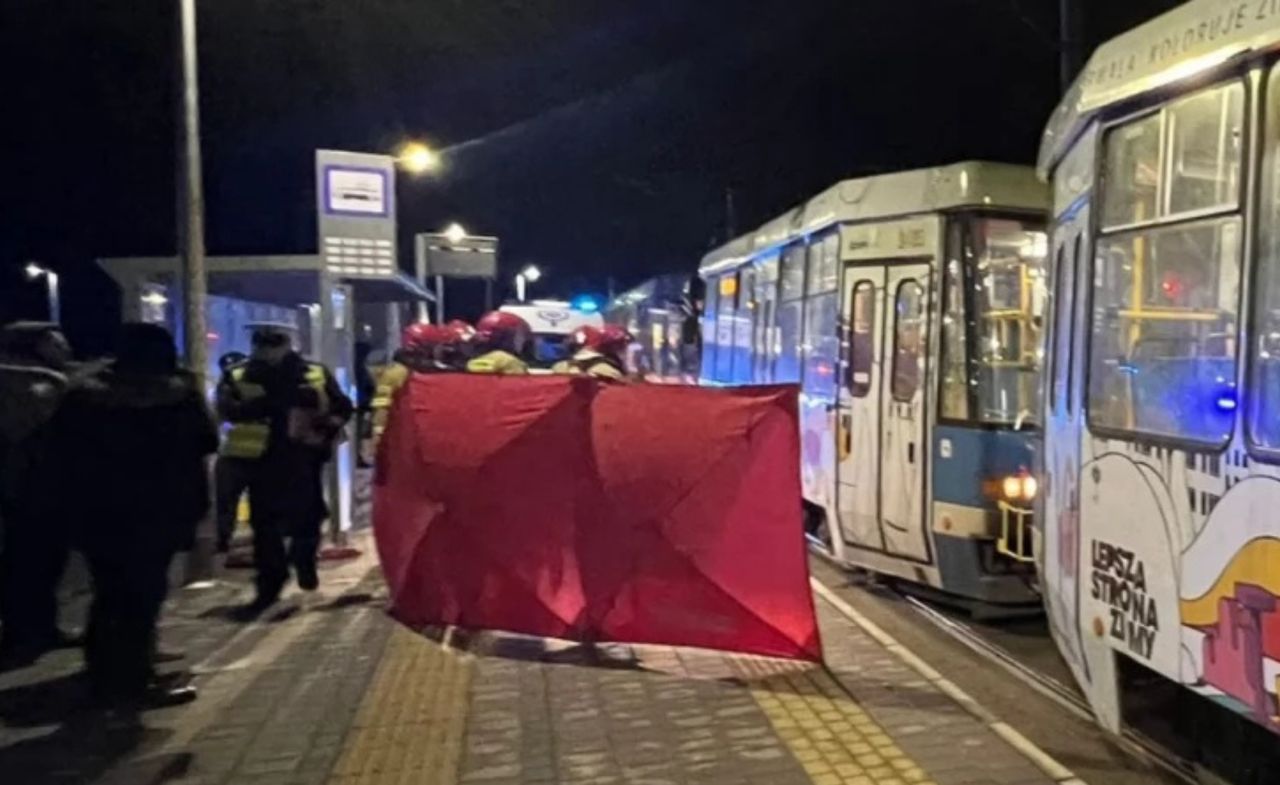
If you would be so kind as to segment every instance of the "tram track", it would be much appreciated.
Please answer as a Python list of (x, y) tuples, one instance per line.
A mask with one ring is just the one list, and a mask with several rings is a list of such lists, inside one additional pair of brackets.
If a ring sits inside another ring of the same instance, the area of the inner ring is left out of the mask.
[[(905, 605), (932, 630), (969, 651), (983, 662), (995, 666), (1075, 720), (1098, 728), (1091, 708), (1072, 680), (1071, 675), (1045, 630), (1035, 629), (1034, 619), (1003, 618), (970, 623), (968, 611), (951, 607), (929, 595), (923, 600), (918, 589), (893, 578), (882, 578), (866, 590), (893, 604)], [(1099, 729), (1100, 738), (1137, 763), (1159, 772), (1166, 782), (1190, 785), (1226, 785), (1223, 780), (1203, 776), (1200, 768), (1141, 731), (1126, 727), (1119, 737)], [(852, 577), (846, 566), (834, 558), (820, 539), (807, 535), (810, 554), (846, 578)], [(1013, 640), (1038, 641), (1043, 645), (1006, 646), (998, 639), (1002, 636)], [(1016, 633), (1010, 633), (1010, 625), (1020, 625)], [(1048, 671), (1059, 670), (1056, 676)]]
[[(1000, 668), (1018, 681), (1078, 719), (1092, 723), (1094, 716), (1087, 702), (1075, 687), (1041, 671), (1023, 661), (1011, 651), (993, 640), (990, 634), (985, 635), (977, 628), (935, 607), (898, 585), (890, 589), (905, 604), (935, 629), (966, 648), (982, 659)], [(1150, 737), (1133, 728), (1124, 728), (1120, 737), (1110, 737), (1124, 752), (1187, 785), (1210, 785), (1210, 781), (1203, 779), (1193, 764)]]

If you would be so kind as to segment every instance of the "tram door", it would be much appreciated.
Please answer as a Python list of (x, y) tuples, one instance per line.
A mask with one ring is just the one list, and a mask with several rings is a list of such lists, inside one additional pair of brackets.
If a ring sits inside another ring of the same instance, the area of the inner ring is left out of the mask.
[(848, 544), (921, 561), (929, 560), (924, 510), (925, 402), (928, 384), (929, 266), (926, 262), (882, 266), (850, 265), (844, 276), (843, 311), (848, 331), (838, 428), (839, 483), (838, 504), (842, 534)]

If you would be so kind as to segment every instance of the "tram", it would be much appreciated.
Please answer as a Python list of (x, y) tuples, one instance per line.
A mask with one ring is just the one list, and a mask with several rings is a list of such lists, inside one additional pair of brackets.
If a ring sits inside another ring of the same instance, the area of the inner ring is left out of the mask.
[(625, 327), (635, 339), (628, 360), (629, 371), (651, 383), (679, 384), (696, 382), (698, 374), (700, 333), (698, 321), (703, 294), (700, 279), (686, 273), (657, 276), (615, 297), (604, 310), (605, 322)]
[(972, 162), (841, 182), (784, 215), (706, 255), (699, 270), (706, 284), (701, 381), (707, 384), (801, 384), (802, 472), (807, 530), (843, 563), (941, 590), (975, 609), (1038, 604), (1033, 578), (1030, 501), (1038, 484), (1032, 474), (1045, 287), (1047, 191), (1028, 167)]
[[(1040, 570), (1052, 634), (1102, 725), (1119, 732), (1152, 684), (1182, 685), (1204, 699), (1185, 698), (1197, 712), (1212, 706), (1229, 709), (1275, 732), (1280, 726), (1280, 314), (1280, 3), (1195, 0), (1101, 46), (1045, 130), (1039, 166), (1053, 186), (1049, 355), (1043, 402), (1044, 466), (1036, 516), (1044, 528)], [(1216, 719), (1185, 731), (1197, 735), (1216, 731)]]

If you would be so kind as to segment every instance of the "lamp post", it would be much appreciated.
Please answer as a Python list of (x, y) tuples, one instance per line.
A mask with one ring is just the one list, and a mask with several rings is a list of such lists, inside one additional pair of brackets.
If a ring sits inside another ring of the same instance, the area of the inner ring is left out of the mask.
[[(423, 176), (440, 172), (442, 161), (440, 154), (424, 143), (410, 141), (401, 145), (396, 152), (395, 161), (403, 169), (413, 176)], [(443, 282), (441, 276), (436, 276), (435, 289), (437, 300), (436, 310), (437, 322), (443, 323)], [(428, 320), (427, 303), (418, 303), (418, 320), (424, 323)], [(465, 238), (465, 230), (455, 223), (446, 232), (446, 237), (456, 230)], [(419, 284), (426, 286), (425, 276), (419, 269)]]
[(528, 284), (537, 282), (542, 277), (542, 273), (538, 267), (532, 264), (525, 267), (515, 278), (517, 296), (517, 300), (522, 303), (526, 302), (527, 288)]
[(47, 289), (48, 311), (50, 321), (61, 325), (60, 309), (59, 276), (55, 272), (32, 261), (27, 263), (25, 267), (25, 272), (27, 279), (33, 281), (40, 278), (45, 279)]
[[(437, 274), (435, 278), (436, 312), (436, 322), (441, 325), (445, 323), (445, 301), (444, 276)], [(462, 242), (467, 236), (467, 230), (459, 223), (453, 222), (441, 233), (450, 244), (455, 245)]]
[(178, 31), (180, 92), (178, 134), (178, 228), (178, 252), (181, 259), (182, 320), (184, 352), (188, 370), (197, 377), (197, 389), (204, 389), (207, 371), (207, 334), (205, 312), (207, 285), (205, 262), (204, 206), (202, 180), (195, 0), (179, 0), (179, 24)]

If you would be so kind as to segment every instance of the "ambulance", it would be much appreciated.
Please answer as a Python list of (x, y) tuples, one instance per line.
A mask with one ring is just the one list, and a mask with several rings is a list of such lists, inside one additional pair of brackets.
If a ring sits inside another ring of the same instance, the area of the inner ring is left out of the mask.
[(605, 325), (603, 316), (596, 310), (584, 310), (566, 301), (546, 300), (536, 300), (529, 303), (504, 304), (499, 310), (522, 317), (530, 327), (533, 335), (533, 345), (528, 354), (527, 359), (533, 372), (548, 372), (554, 363), (567, 358), (569, 338), (575, 330), (585, 326), (601, 328)]

